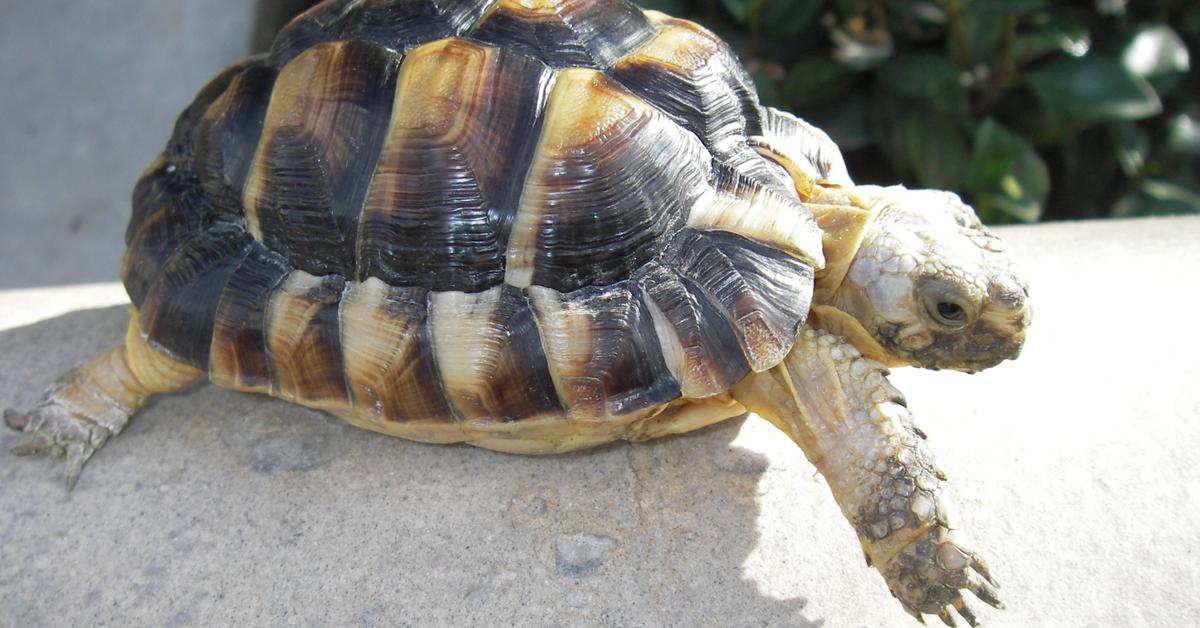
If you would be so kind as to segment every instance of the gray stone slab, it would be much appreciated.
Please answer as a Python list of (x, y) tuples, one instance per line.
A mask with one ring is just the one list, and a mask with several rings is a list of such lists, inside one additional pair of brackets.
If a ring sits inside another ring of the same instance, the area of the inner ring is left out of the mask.
[[(74, 0), (14, 0), (0, 3), (0, 128), (0, 191), (0, 249), (7, 272), (0, 288), (109, 280), (118, 270), (133, 181), (162, 148), (179, 113), (213, 74), (249, 52), (258, 3), (245, 0), (107, 0), (99, 3)], [(79, 264), (61, 266), (50, 259), (61, 256), (75, 258)]]
[[(0, 452), (0, 625), (294, 625), (898, 626), (913, 625), (873, 571), (864, 566), (857, 541), (819, 478), (794, 446), (757, 417), (662, 441), (554, 457), (526, 458), (455, 446), (426, 446), (358, 430), (320, 413), (267, 399), (200, 385), (156, 401), (92, 460), (73, 494), (64, 493), (60, 469), (45, 460), (23, 460)], [(959, 520), (999, 577), (1008, 610), (980, 612), (991, 626), (1177, 626), (1200, 621), (1200, 572), (1195, 557), (1200, 527), (1200, 379), (1194, 279), (1200, 272), (1200, 218), (1043, 225), (1003, 230), (1027, 268), (1037, 309), (1024, 357), (974, 376), (899, 370), (892, 378), (905, 393), (958, 497)], [(0, 405), (29, 406), (57, 373), (118, 341), (125, 317), (117, 286), (0, 291)], [(55, 271), (67, 278), (80, 271), (69, 258)], [(19, 437), (5, 432), (0, 445), (12, 445)]]

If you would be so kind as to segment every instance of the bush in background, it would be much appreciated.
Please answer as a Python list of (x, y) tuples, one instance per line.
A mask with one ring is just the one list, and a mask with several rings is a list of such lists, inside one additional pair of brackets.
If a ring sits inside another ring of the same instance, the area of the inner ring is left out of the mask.
[(827, 131), (842, 148), (856, 181), (954, 189), (972, 202), (986, 222), (997, 223), (1056, 219), (1200, 212), (1200, 78), (1189, 67), (1189, 50), (1200, 50), (1200, 4), (1193, 0), (1061, 2), (1030, 0), (640, 0), (643, 6), (699, 21), (729, 41), (752, 71), (763, 102), (792, 111)]

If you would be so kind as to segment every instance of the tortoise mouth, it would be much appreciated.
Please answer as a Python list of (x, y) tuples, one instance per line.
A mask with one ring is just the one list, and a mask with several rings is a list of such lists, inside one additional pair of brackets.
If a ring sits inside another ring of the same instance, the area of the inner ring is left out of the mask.
[(1016, 359), (1023, 349), (1023, 333), (1019, 338), (1003, 339), (999, 342), (969, 342), (979, 338), (975, 337), (962, 338), (959, 342), (943, 344), (937, 342), (923, 350), (910, 352), (909, 356), (913, 363), (921, 367), (936, 370), (953, 370), (968, 373), (976, 373), (996, 366), (1005, 361)]

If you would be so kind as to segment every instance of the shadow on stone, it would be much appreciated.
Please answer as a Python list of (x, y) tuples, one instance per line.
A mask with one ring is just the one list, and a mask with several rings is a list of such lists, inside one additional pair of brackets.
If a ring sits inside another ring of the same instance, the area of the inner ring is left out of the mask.
[[(5, 450), (0, 460), (0, 578), (0, 615), (22, 625), (110, 622), (185, 625), (306, 622), (324, 624), (388, 625), (402, 618), (423, 623), (511, 623), (523, 625), (822, 625), (805, 615), (805, 598), (778, 599), (761, 594), (742, 567), (758, 542), (758, 484), (769, 466), (765, 456), (733, 445), (740, 420), (682, 437), (553, 457), (519, 457), (459, 446), (430, 446), (361, 431), (319, 412), (203, 384), (157, 400), (92, 459), (73, 494), (64, 494), (60, 469), (43, 460), (18, 460)], [(0, 351), (8, 366), (0, 376), (0, 405), (27, 408), (60, 372), (121, 340), (125, 307), (79, 311), (0, 334)], [(2, 442), (10, 445), (20, 436), (6, 433)]]

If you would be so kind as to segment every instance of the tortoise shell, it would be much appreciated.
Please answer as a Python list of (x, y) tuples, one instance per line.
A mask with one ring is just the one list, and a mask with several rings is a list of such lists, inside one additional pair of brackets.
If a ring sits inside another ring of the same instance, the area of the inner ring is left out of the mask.
[(214, 79), (182, 114), (166, 149), (136, 185), (123, 276), (145, 337), (167, 356), (205, 369), (216, 383), (329, 409), (373, 429), (429, 440), (469, 439), (468, 427), (541, 420), (583, 423), (649, 415), (674, 401), (718, 396), (750, 372), (771, 368), (785, 357), (809, 308), (814, 268), (821, 263), (820, 234), (784, 169), (753, 151), (747, 139), (762, 133), (764, 114), (746, 74), (724, 42), (698, 26), (616, 0), (329, 0), (298, 17), (279, 34), (269, 54), (237, 64)]

